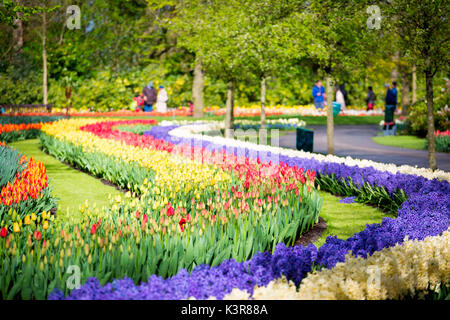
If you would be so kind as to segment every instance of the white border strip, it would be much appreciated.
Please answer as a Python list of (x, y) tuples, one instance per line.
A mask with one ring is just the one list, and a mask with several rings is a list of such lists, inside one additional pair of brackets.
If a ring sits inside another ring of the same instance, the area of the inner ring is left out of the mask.
[(220, 137), (215, 137), (198, 134), (200, 132), (219, 130), (224, 128), (224, 124), (223, 123), (199, 124), (181, 126), (170, 131), (169, 135), (180, 138), (196, 139), (208, 141), (233, 147), (245, 147), (260, 151), (268, 151), (291, 157), (296, 157), (309, 159), (313, 159), (324, 162), (330, 162), (349, 165), (347, 166), (357, 166), (362, 168), (367, 167), (372, 167), (377, 170), (387, 172), (394, 174), (399, 173), (408, 174), (425, 177), (430, 180), (435, 179), (443, 181), (450, 181), (450, 173), (440, 170), (432, 171), (431, 169), (414, 167), (406, 165), (398, 166), (392, 163), (386, 164), (364, 159), (354, 159), (350, 157), (339, 157), (332, 155), (324, 155), (313, 153), (265, 145), (258, 145), (253, 143)]

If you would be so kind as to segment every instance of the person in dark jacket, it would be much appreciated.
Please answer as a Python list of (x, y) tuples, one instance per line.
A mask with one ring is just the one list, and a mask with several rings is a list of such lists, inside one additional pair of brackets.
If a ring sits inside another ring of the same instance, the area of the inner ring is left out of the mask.
[(385, 103), (386, 107), (385, 112), (385, 124), (387, 125), (393, 123), (394, 113), (396, 107), (397, 101), (397, 92), (395, 87), (396, 83), (394, 82), (392, 83), (392, 87), (391, 89), (387, 83), (385, 86), (387, 90), (386, 92)]
[(146, 112), (150, 112), (153, 110), (153, 106), (155, 103), (157, 99), (157, 92), (155, 88), (153, 87), (153, 83), (152, 81), (143, 89), (144, 101), (144, 111)]
[(368, 87), (368, 92), (366, 100), (367, 106), (367, 111), (372, 110), (374, 110), (374, 108), (376, 97), (371, 86)]

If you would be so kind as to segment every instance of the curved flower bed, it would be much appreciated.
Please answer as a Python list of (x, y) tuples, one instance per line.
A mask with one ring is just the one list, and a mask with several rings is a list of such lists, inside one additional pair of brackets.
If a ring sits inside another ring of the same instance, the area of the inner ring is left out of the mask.
[[(398, 218), (384, 218), (380, 224), (368, 225), (366, 229), (345, 240), (329, 237), (323, 246), (318, 249), (314, 245), (290, 247), (279, 243), (272, 254), (267, 252), (257, 254), (247, 261), (239, 262), (228, 260), (213, 268), (205, 265), (196, 267), (191, 274), (184, 270), (172, 277), (165, 279), (155, 276), (150, 277), (148, 281), (136, 286), (130, 279), (116, 280), (102, 287), (97, 278), (90, 279), (80, 289), (74, 290), (66, 299), (185, 299), (190, 297), (205, 299), (212, 296), (221, 299), (235, 288), (248, 291), (252, 295), (254, 286), (265, 286), (271, 281), (282, 276), (298, 285), (308, 272), (317, 267), (333, 268), (337, 263), (345, 261), (345, 256), (351, 251), (355, 256), (365, 258), (383, 249), (403, 243), (406, 236), (410, 239), (422, 240), (429, 236), (436, 236), (447, 230), (450, 225), (450, 185), (447, 180), (440, 181), (427, 179), (419, 169), (408, 174), (399, 173), (397, 168), (389, 167), (383, 171), (367, 166), (356, 166), (354, 160), (349, 160), (347, 164), (314, 159), (314, 155), (304, 159), (297, 154), (286, 155), (284, 150), (277, 155), (284, 166), (303, 168), (308, 167), (314, 168), (320, 174), (331, 176), (335, 179), (354, 184), (362, 188), (364, 184), (377, 185), (388, 190), (388, 194), (392, 196), (401, 189), (409, 196), (398, 211)], [(175, 137), (168, 133), (174, 128), (153, 127), (149, 134), (172, 143), (183, 143), (179, 135), (192, 139), (184, 132)], [(224, 140), (214, 140), (211, 144), (223, 150), (231, 145), (219, 144)], [(57, 291), (50, 299), (63, 299), (64, 295)], [(203, 139), (194, 144), (205, 147)], [(441, 176), (448, 177), (448, 173), (441, 173)], [(174, 152), (180, 152), (180, 148), (174, 148)], [(237, 143), (233, 141), (224, 141), (230, 144)], [(276, 152), (276, 147), (268, 152)], [(252, 146), (246, 144), (247, 150)], [(244, 149), (244, 154), (249, 155)]]
[(31, 123), (29, 124), (10, 124), (0, 125), (0, 141), (7, 143), (9, 143), (14, 141), (28, 139), (37, 137), (40, 131), (39, 131), (43, 123)]
[[(30, 217), (33, 213), (38, 217), (43, 211), (48, 211), (56, 206), (56, 200), (50, 194), (50, 188), (48, 188), (48, 178), (46, 173), (46, 169), (42, 162), (35, 161), (33, 158), (28, 159), (24, 156), (4, 145), (0, 145), (0, 154), (2, 157), (1, 165), (10, 170), (1, 173), (7, 176), (11, 176), (6, 183), (0, 185), (0, 216), (1, 226), (15, 232), (19, 232), (23, 222), (26, 224), (23, 220), (26, 216)], [(4, 164), (4, 158), (8, 163)]]
[[(357, 258), (349, 254), (344, 263), (338, 263), (333, 269), (325, 269), (308, 275), (301, 283), (299, 292), (293, 281), (289, 282), (284, 278), (272, 281), (265, 287), (255, 287), (252, 298), (256, 300), (284, 299), (315, 300), (375, 300), (398, 299), (415, 297), (421, 298), (430, 291), (438, 292), (441, 286), (450, 284), (450, 251), (448, 247), (450, 240), (450, 230), (446, 230), (442, 236), (428, 237), (422, 241), (412, 240), (407, 240), (403, 244), (381, 250), (366, 259)], [(235, 289), (223, 299), (250, 299), (250, 294), (244, 290)]]
[[(78, 213), (71, 213), (70, 217), (57, 218), (36, 235), (28, 228), (24, 237), (0, 239), (1, 280), (9, 279), (11, 285), (0, 286), (1, 298), (43, 298), (56, 287), (68, 295), (66, 267), (75, 264), (80, 265), (82, 283), (94, 275), (103, 284), (131, 274), (135, 283), (148, 280), (151, 275), (164, 277), (177, 275), (179, 270), (200, 270), (204, 264), (215, 266), (231, 258), (240, 261), (247, 260), (259, 251), (273, 251), (279, 242), (293, 243), (301, 232), (311, 227), (317, 220), (321, 202), (314, 188), (315, 172), (239, 158), (222, 153), (212, 154), (204, 150), (200, 152), (200, 161), (187, 158), (176, 147), (153, 138), (120, 133), (113, 127), (126, 121), (70, 119), (43, 126), (41, 140), (45, 150), (59, 158), (94, 174), (116, 181), (128, 181), (127, 188), (135, 192), (111, 199), (111, 207), (100, 209), (84, 204)], [(14, 262), (15, 268), (8, 267)]]

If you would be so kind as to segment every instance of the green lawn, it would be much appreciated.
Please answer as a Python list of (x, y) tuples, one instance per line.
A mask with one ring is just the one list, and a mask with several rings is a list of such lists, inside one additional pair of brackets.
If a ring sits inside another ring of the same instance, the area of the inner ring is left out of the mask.
[(373, 137), (372, 140), (376, 143), (383, 145), (402, 148), (422, 150), (425, 149), (426, 139), (413, 136), (406, 135), (404, 136), (381, 136)]
[(113, 187), (105, 185), (99, 180), (87, 174), (78, 171), (64, 164), (52, 157), (46, 154), (40, 150), (40, 143), (38, 139), (20, 141), (9, 144), (28, 157), (32, 157), (38, 161), (42, 161), (47, 169), (47, 174), (50, 180), (49, 184), (52, 188), (52, 194), (59, 199), (58, 204), (58, 213), (66, 213), (68, 209), (72, 212), (77, 209), (88, 199), (90, 204), (96, 203), (98, 208), (109, 204), (108, 197), (109, 194), (115, 195), (121, 193)]
[(317, 247), (321, 246), (325, 241), (327, 236), (333, 235), (344, 240), (352, 236), (352, 235), (365, 229), (367, 224), (380, 223), (383, 217), (392, 216), (382, 212), (376, 208), (358, 203), (347, 204), (343, 203), (339, 203), (340, 197), (337, 197), (326, 192), (320, 191), (320, 195), (324, 200), (322, 209), (319, 215), (327, 222), (327, 228), (319, 239), (314, 242)]

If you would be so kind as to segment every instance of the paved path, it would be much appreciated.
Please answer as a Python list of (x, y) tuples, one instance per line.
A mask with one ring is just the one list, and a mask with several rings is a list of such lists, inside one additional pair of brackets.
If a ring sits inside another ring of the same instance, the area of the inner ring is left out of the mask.
[[(386, 146), (380, 145), (372, 141), (372, 137), (376, 136), (380, 130), (378, 125), (341, 125), (334, 128), (335, 155), (340, 156), (348, 156), (359, 159), (367, 159), (384, 163), (393, 163), (397, 165), (406, 165), (422, 167), (428, 168), (428, 154), (426, 150), (416, 150)], [(314, 152), (326, 154), (327, 150), (326, 131), (326, 126), (308, 126), (308, 128), (314, 130)], [(439, 169), (450, 172), (450, 154), (444, 153), (437, 153), (437, 165)], [(296, 132), (292, 132), (280, 137), (280, 146), (295, 149), (296, 139)]]

